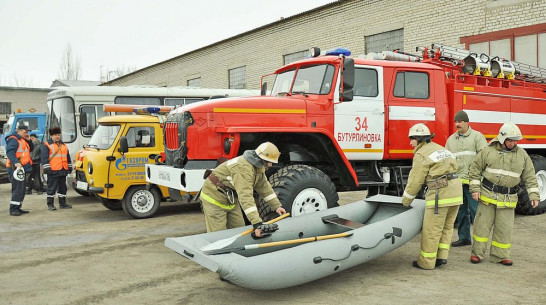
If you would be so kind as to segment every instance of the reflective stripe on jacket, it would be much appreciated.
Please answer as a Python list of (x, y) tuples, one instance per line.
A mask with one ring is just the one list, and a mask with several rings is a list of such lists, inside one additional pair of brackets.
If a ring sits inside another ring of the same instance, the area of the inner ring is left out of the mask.
[(523, 179), (531, 200), (539, 200), (538, 187), (538, 183), (535, 174), (535, 170), (531, 159), (525, 150), (518, 146), (510, 151), (503, 150), (501, 143), (495, 137), (488, 146), (477, 155), (470, 168), (470, 192), (475, 193), (480, 192), (481, 201), (485, 204), (494, 204), (501, 208), (515, 208), (518, 200), (518, 194), (504, 194), (492, 191), (482, 185), (482, 177), (499, 186), (512, 188), (520, 184)]
[[(422, 142), (415, 148), (412, 168), (409, 175), (407, 184), (401, 201), (406, 204), (411, 203), (425, 183), (433, 180), (444, 175), (456, 172), (458, 167), (457, 162), (452, 153), (440, 145), (433, 142), (427, 143)], [(439, 191), (439, 197), (438, 205), (441, 207), (459, 205), (463, 203), (462, 190), (462, 185), (460, 179), (450, 179), (446, 187), (438, 189), (429, 189), (426, 194), (425, 199), (427, 208), (434, 208), (436, 191)]]
[[(262, 221), (259, 215), (254, 198), (254, 191), (256, 191), (265, 202), (274, 210), (282, 206), (266, 177), (264, 167), (260, 168), (255, 167), (242, 156), (240, 156), (223, 163), (214, 169), (214, 175), (226, 186), (236, 191), (238, 201), (247, 217), (252, 224), (258, 223)], [(216, 186), (208, 179), (206, 179), (201, 192), (201, 197), (208, 202), (216, 205), (224, 209), (232, 209), (235, 205), (231, 204), (225, 194), (218, 190)]]
[[(29, 163), (32, 164), (32, 161), (30, 155), (30, 147), (28, 143), (25, 139), (16, 137), (17, 136), (12, 135), (7, 138), (7, 140), (12, 139), (14, 139), (19, 143), (15, 152), (15, 156), (20, 164), (24, 166), (25, 165)], [(11, 167), (12, 163), (9, 157), (8, 156), (6, 163), (6, 168), (7, 168)]]
[(454, 154), (458, 164), (458, 168), (457, 172), (463, 184), (469, 184), (469, 168), (478, 152), (487, 147), (487, 142), (482, 133), (474, 130), (469, 125), (467, 132), (462, 135), (456, 132), (449, 137), (446, 143), (446, 148)]

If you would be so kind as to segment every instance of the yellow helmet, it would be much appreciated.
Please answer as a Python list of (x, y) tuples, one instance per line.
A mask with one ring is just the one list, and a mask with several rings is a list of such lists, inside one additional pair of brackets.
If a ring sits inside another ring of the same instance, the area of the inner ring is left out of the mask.
[(513, 140), (519, 140), (523, 139), (523, 137), (521, 132), (519, 128), (516, 124), (509, 122), (503, 124), (499, 130), (499, 133), (497, 137), (500, 143), (504, 143), (506, 139)]
[(263, 142), (265, 143), (260, 144), (255, 151), (259, 157), (263, 160), (274, 163), (278, 163), (279, 155), (280, 157), (280, 152), (276, 146), (272, 143), (268, 142)]
[(420, 123), (413, 125), (409, 130), (409, 132), (408, 137), (421, 136), (431, 136), (431, 134), (430, 130), (426, 125), (422, 123)]

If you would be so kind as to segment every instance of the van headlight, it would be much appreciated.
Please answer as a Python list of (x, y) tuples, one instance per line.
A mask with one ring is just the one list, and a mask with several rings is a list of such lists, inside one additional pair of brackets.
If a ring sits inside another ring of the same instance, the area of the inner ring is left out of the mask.
[(88, 162), (87, 171), (90, 176), (93, 172), (93, 167), (91, 162)]

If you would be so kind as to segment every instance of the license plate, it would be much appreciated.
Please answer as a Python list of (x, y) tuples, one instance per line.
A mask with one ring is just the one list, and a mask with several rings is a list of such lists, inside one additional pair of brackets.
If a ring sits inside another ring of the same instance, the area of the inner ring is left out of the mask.
[(78, 189), (87, 191), (88, 187), (88, 184), (86, 182), (78, 181), (77, 180), (76, 187)]

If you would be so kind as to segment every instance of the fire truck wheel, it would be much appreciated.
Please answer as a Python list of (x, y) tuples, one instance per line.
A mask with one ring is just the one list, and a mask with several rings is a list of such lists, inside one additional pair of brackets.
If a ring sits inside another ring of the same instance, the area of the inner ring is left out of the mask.
[(98, 197), (100, 200), (103, 206), (111, 210), (122, 210), (122, 205), (121, 200), (108, 199), (100, 197)]
[[(319, 169), (305, 165), (292, 165), (282, 168), (269, 178), (269, 180), (280, 201), (287, 212), (291, 213), (291, 216), (297, 216), (318, 211), (337, 206), (338, 196), (335, 186), (327, 175)], [(277, 214), (268, 207), (270, 206), (261, 200), (259, 209), (260, 215), (265, 221), (271, 218)]]
[(146, 187), (141, 185), (142, 186), (134, 186), (129, 189), (124, 198), (122, 206), (125, 213), (133, 218), (140, 219), (145, 218), (149, 218), (154, 216), (158, 210), (160, 203), (160, 195), (157, 189), (153, 188), (149, 190), (146, 189)]
[(515, 210), (517, 214), (532, 215), (536, 215), (541, 214), (546, 212), (546, 159), (544, 156), (536, 155), (529, 155), (532, 161), (535, 168), (536, 175), (539, 188), (540, 201), (538, 206), (536, 208), (532, 208), (527, 191), (524, 185), (521, 185), (522, 189), (518, 195), (518, 203)]

